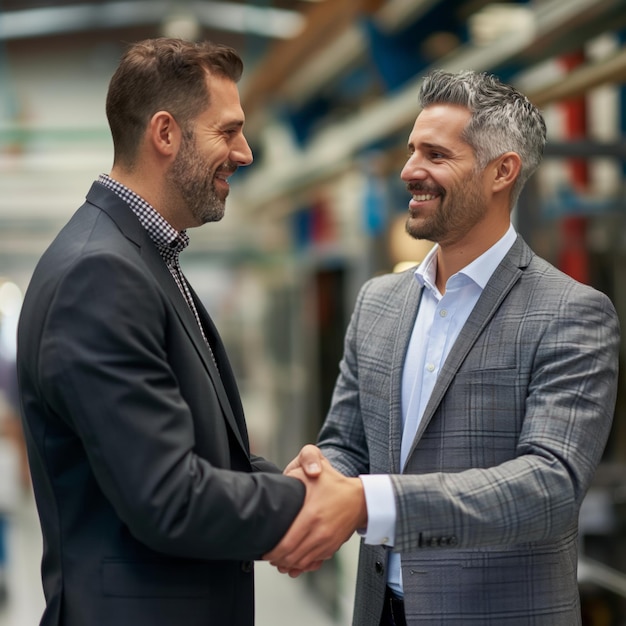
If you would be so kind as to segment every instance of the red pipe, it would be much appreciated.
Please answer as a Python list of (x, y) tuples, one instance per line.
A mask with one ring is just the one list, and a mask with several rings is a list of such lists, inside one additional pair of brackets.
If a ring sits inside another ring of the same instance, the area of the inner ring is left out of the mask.
[[(590, 266), (587, 248), (587, 235), (588, 221), (585, 216), (571, 215), (566, 215), (560, 220), (561, 248), (558, 261), (560, 269), (580, 282), (589, 283), (590, 279)], [(573, 140), (584, 139), (587, 134), (587, 107), (585, 95), (563, 102), (562, 106), (565, 114), (566, 138)], [(571, 158), (568, 163), (571, 184), (576, 195), (588, 191), (590, 180), (589, 165), (587, 160), (582, 158)], [(585, 62), (584, 52), (580, 51), (562, 57), (562, 63), (568, 72)]]

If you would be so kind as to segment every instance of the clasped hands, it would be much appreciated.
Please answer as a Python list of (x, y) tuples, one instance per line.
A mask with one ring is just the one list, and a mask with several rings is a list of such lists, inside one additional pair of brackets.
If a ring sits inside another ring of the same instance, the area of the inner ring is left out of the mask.
[(282, 573), (287, 573), (294, 578), (303, 572), (316, 570), (339, 549), (342, 544), (350, 538), (354, 531), (367, 526), (367, 511), (362, 483), (359, 478), (346, 477), (334, 469), (316, 446), (308, 445), (303, 447), (299, 454), (284, 470), (284, 474), (297, 478), (306, 485), (306, 494), (303, 507), (278, 545), (264, 557)]

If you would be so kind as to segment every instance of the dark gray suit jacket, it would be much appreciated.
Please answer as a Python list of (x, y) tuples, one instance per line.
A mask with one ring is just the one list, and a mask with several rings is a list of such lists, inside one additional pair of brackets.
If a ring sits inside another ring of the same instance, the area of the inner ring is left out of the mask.
[(216, 369), (197, 323), (161, 257), (129, 207), (112, 192), (95, 182), (83, 204), (40, 260), (27, 291), (19, 324), (18, 366), (30, 463), (44, 542), (42, 574), (47, 605), (42, 622), (44, 626), (170, 626), (249, 625), (253, 624), (253, 562), (278, 542), (301, 507), (305, 491), (301, 482), (282, 476), (272, 464), (250, 454), (242, 406), (224, 348), (205, 308), (195, 298), (206, 335), (212, 341), (220, 372)]
[[(413, 271), (377, 278), (363, 286), (346, 336), (345, 350), (330, 412), (320, 435), (320, 445), (335, 467), (346, 474), (391, 474), (397, 509), (395, 550), (401, 552), (407, 621), (417, 625), (575, 626), (581, 620), (577, 584), (577, 524), (579, 508), (604, 449), (612, 421), (617, 385), (619, 330), (614, 307), (605, 295), (576, 282), (538, 258), (519, 237), (491, 278), (445, 362), (427, 406), (403, 473), (398, 472), (402, 432), (401, 385), (403, 364), (421, 296)], [(384, 547), (362, 545), (354, 619), (355, 626), (378, 626), (386, 579), (387, 554)]]

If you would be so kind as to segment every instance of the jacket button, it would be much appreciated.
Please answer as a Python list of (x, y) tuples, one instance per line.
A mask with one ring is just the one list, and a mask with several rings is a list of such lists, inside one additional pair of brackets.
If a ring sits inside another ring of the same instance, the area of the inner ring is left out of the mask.
[(244, 573), (249, 573), (253, 572), (254, 568), (254, 563), (251, 561), (243, 561), (241, 564), (241, 568)]
[(384, 571), (384, 567), (381, 561), (376, 561), (375, 566), (375, 572), (380, 575), (382, 575)]

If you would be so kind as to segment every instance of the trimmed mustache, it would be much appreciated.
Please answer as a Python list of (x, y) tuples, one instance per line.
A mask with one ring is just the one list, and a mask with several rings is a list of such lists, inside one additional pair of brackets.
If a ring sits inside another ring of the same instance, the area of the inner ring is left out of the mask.
[(238, 166), (237, 165), (233, 163), (227, 162), (220, 166), (216, 171), (216, 173), (219, 172), (223, 172), (228, 173), (229, 176), (233, 174), (238, 170)]
[(409, 193), (413, 195), (417, 193), (429, 194), (438, 195), (443, 195), (444, 192), (442, 188), (438, 186), (432, 186), (417, 182), (407, 183), (406, 187)]

